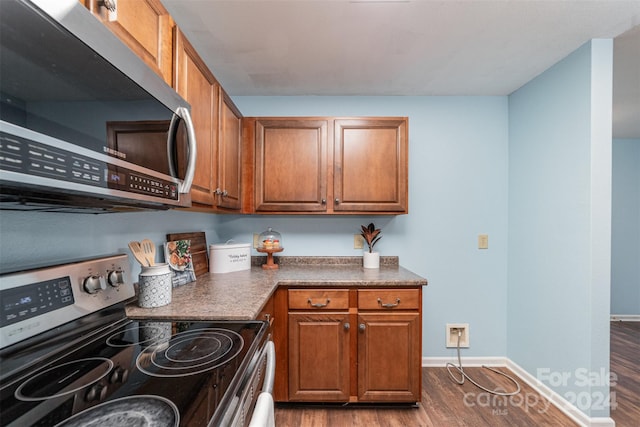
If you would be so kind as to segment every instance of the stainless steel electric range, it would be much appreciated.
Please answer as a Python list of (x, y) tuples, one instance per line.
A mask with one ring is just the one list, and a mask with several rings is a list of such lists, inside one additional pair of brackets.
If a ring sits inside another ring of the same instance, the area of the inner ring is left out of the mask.
[(263, 382), (268, 356), (272, 351), (265, 321), (134, 321), (126, 318), (123, 305), (135, 296), (126, 254), (110, 256), (15, 272), (0, 275), (1, 344), (0, 357), (0, 400), (2, 426), (85, 426), (146, 425), (169, 426), (246, 426)]

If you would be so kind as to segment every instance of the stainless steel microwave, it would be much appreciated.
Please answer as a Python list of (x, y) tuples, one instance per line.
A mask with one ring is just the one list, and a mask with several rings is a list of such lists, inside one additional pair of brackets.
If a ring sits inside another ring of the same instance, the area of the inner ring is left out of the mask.
[(188, 104), (77, 0), (0, 0), (0, 209), (95, 213), (144, 209), (164, 209), (190, 206), (190, 189), (194, 173), (196, 154), (195, 134)]

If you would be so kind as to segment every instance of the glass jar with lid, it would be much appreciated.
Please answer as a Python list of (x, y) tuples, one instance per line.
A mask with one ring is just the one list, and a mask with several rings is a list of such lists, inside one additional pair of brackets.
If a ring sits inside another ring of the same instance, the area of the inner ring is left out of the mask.
[(269, 250), (278, 250), (283, 248), (282, 243), (282, 238), (280, 233), (274, 230), (270, 227), (269, 227), (259, 235), (259, 248)]

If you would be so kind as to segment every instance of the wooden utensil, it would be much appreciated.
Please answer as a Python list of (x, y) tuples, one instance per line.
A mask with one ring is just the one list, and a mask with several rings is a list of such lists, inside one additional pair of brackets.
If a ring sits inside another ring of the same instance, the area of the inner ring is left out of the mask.
[(145, 254), (144, 253), (141, 246), (140, 242), (136, 241), (131, 241), (128, 245), (131, 251), (135, 258), (142, 266), (146, 266), (148, 265)]
[(152, 240), (145, 239), (140, 242), (143, 253), (146, 260), (149, 266), (155, 265), (155, 261), (156, 249), (155, 245)]

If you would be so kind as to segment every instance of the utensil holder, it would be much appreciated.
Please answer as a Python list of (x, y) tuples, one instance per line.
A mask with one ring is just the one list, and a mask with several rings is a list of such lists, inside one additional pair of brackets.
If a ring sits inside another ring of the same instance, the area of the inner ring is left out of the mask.
[(163, 306), (171, 303), (172, 289), (172, 274), (168, 264), (164, 263), (151, 266), (143, 266), (139, 275), (138, 286), (139, 290), (138, 295), (138, 306), (145, 308), (150, 308)]

